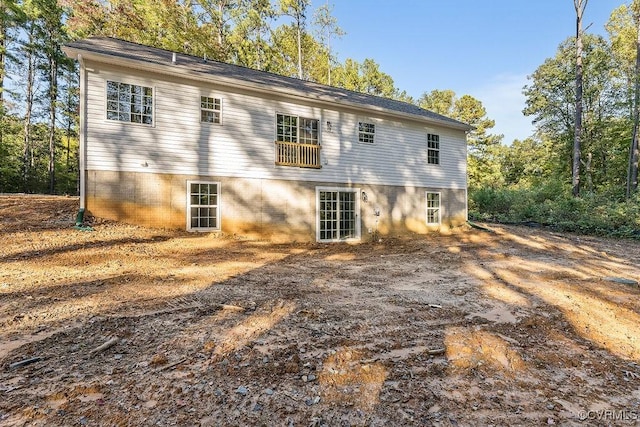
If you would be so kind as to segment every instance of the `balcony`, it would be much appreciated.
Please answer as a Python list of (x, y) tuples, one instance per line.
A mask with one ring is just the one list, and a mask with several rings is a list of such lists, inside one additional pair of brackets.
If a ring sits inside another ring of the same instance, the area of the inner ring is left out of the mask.
[(314, 168), (318, 169), (322, 167), (320, 161), (320, 152), (321, 146), (314, 144), (306, 144), (291, 142), (276, 141), (275, 143), (276, 153), (275, 164), (279, 166), (291, 166), (305, 168)]

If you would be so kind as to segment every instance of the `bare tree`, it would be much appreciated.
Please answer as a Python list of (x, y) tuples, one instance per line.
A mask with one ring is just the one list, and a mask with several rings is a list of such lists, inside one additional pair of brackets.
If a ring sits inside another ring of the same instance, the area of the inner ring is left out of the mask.
[(572, 177), (572, 193), (574, 197), (579, 196), (580, 190), (580, 174), (581, 152), (582, 121), (583, 99), (583, 69), (582, 58), (583, 54), (582, 33), (582, 22), (584, 11), (589, 0), (574, 0), (574, 6), (576, 13), (576, 74), (575, 83), (576, 87), (575, 108), (575, 128), (573, 150)]

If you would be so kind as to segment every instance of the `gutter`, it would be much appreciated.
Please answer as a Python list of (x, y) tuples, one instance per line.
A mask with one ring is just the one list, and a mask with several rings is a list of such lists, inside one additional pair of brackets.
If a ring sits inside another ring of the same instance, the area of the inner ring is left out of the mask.
[(277, 87), (265, 87), (261, 85), (251, 84), (243, 80), (239, 80), (217, 75), (216, 76), (191, 70), (185, 67), (177, 66), (170, 59), (166, 65), (150, 62), (146, 62), (135, 59), (124, 59), (110, 55), (87, 51), (82, 49), (64, 46), (63, 51), (70, 57), (82, 57), (83, 51), (86, 58), (111, 65), (115, 65), (140, 70), (147, 72), (154, 71), (160, 74), (175, 76), (177, 74), (198, 81), (208, 82), (220, 86), (236, 89), (240, 88), (249, 91), (272, 95), (276, 93), (283, 97), (294, 100), (302, 100), (306, 103), (311, 101), (334, 109), (338, 106), (342, 106), (366, 113), (375, 111), (388, 117), (415, 121), (425, 124), (430, 124), (463, 131), (470, 131), (472, 127), (463, 123), (459, 124), (418, 115), (393, 111), (381, 107), (371, 106), (364, 107), (360, 104), (328, 97), (311, 97), (299, 91), (295, 91), (289, 88), (284, 89)]
[(78, 155), (79, 159), (79, 210), (76, 216), (76, 223), (74, 228), (86, 231), (92, 228), (84, 225), (84, 216), (86, 208), (86, 118), (86, 76), (87, 76), (84, 59), (81, 53), (77, 53), (77, 57), (80, 67), (79, 84), (80, 82), (79, 105), (80, 112), (79, 117), (79, 151)]

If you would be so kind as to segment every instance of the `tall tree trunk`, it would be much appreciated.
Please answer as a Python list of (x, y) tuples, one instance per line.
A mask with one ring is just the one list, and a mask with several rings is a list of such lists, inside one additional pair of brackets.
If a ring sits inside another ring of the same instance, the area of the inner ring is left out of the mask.
[(219, 20), (218, 23), (218, 35), (217, 33), (218, 40), (218, 44), (221, 50), (225, 49), (224, 48), (223, 45), (224, 31), (224, 27), (223, 29), (224, 23), (223, 17), (224, 9), (224, 2), (220, 2), (218, 6), (218, 16)]
[(633, 129), (629, 152), (629, 157), (626, 192), (626, 197), (630, 198), (632, 194), (637, 190), (638, 184), (638, 170), (640, 153), (639, 152), (639, 145), (640, 105), (640, 12), (635, 12), (634, 16), (636, 24), (637, 37), (636, 42), (636, 59), (634, 79), (634, 93), (633, 116)]
[(575, 84), (576, 88), (575, 107), (575, 125), (573, 151), (572, 174), (572, 193), (574, 197), (579, 196), (580, 190), (580, 174), (581, 152), (582, 120), (583, 98), (583, 71), (582, 58), (583, 54), (582, 33), (582, 19), (588, 0), (574, 0), (574, 5), (576, 13), (576, 77)]
[[(0, 120), (4, 121), (5, 108), (4, 99), (4, 83), (6, 63), (7, 31), (7, 27), (3, 19), (0, 19)], [(0, 17), (4, 17), (6, 14), (6, 6), (3, 1), (0, 5)], [(1, 122), (0, 125), (0, 147), (3, 143), (3, 127)]]
[(25, 193), (29, 192), (29, 187), (28, 182), (32, 164), (31, 129), (31, 122), (34, 98), (33, 93), (35, 69), (34, 62), (34, 54), (31, 46), (33, 41), (33, 26), (29, 26), (29, 46), (26, 50), (27, 74), (25, 104), (24, 131), (23, 166), (23, 190)]
[(299, 79), (303, 79), (302, 56), (302, 45), (301, 47), (302, 39), (301, 19), (302, 18), (298, 17), (297, 22), (297, 33), (298, 63), (298, 77)]
[(56, 111), (57, 89), (57, 81), (58, 65), (55, 58), (52, 54), (49, 60), (49, 110), (49, 171), (49, 190), (50, 194), (55, 194), (55, 148), (56, 126)]

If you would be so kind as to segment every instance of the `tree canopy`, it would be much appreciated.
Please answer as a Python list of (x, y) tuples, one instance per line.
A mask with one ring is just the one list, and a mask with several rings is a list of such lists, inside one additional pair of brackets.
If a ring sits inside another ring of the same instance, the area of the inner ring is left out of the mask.
[[(352, 90), (408, 102), (474, 126), (467, 136), (469, 185), (472, 198), (475, 190), (526, 189), (550, 196), (540, 188), (553, 187), (555, 194), (570, 194), (576, 158), (580, 165), (580, 185), (583, 194), (605, 195), (613, 200), (628, 198), (636, 191), (640, 108), (640, 0), (635, 0), (612, 11), (604, 37), (582, 30), (559, 42), (556, 54), (533, 70), (523, 91), (526, 101), (523, 113), (535, 123), (535, 133), (525, 140), (503, 141), (503, 136), (493, 133), (495, 124), (479, 99), (447, 89), (429, 88), (418, 99), (397, 87), (393, 79), (374, 58), (346, 58), (340, 62), (332, 42), (345, 35), (327, 2), (316, 9), (309, 0), (3, 0), (0, 6), (0, 192), (36, 192), (75, 193), (77, 188), (78, 98), (77, 66), (62, 55), (61, 45), (70, 40), (92, 36), (108, 36)], [(580, 155), (575, 157), (576, 120), (579, 116)], [(581, 100), (578, 113), (576, 76), (581, 71)], [(582, 10), (588, 20), (588, 7)], [(567, 22), (567, 34), (573, 33)]]

